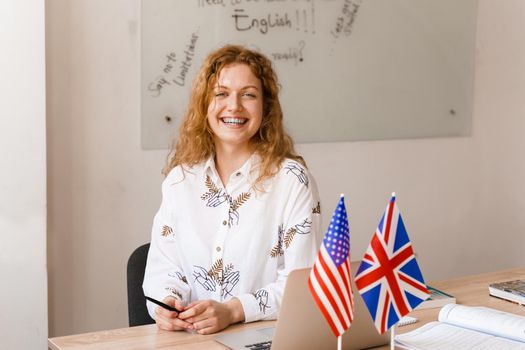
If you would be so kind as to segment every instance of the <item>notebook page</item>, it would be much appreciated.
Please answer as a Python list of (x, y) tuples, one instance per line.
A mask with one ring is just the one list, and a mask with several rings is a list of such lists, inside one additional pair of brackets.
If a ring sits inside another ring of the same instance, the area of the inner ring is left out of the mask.
[(459, 350), (525, 350), (525, 344), (502, 338), (496, 337), (483, 333), (439, 322), (431, 322), (413, 331), (404, 334), (400, 334), (395, 337), (396, 346), (403, 349), (414, 350), (418, 350), (422, 349), (429, 350), (448, 350), (452, 349)]
[(493, 309), (484, 307), (472, 307), (455, 304), (448, 304), (443, 307), (439, 314), (439, 321), (491, 334), (502, 337), (516, 340), (525, 343), (525, 317), (508, 313)]

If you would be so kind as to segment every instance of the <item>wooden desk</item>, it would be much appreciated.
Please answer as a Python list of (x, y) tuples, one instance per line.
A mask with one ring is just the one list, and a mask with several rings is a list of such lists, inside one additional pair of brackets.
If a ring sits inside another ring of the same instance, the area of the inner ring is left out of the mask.
[[(161, 349), (173, 349), (176, 345), (178, 349), (198, 349), (223, 350), (227, 348), (214, 341), (215, 335), (200, 335), (183, 332), (171, 332), (159, 330), (156, 325), (143, 326), (96, 332), (52, 338), (48, 340), (49, 348), (55, 350), (103, 350), (107, 349), (118, 350)], [(518, 268), (497, 272), (477, 275), (454, 279), (430, 282), (429, 284), (456, 297), (458, 304), (474, 306), (485, 306), (525, 316), (525, 307), (489, 296), (488, 287), (489, 283), (505, 281), (514, 279), (525, 278), (525, 268)], [(426, 323), (437, 319), (439, 308), (435, 309), (417, 310), (412, 312), (410, 316), (417, 317), (420, 321), (414, 324), (398, 328), (397, 333), (403, 333), (419, 327)], [(232, 326), (223, 332), (234, 332), (240, 329), (255, 328), (265, 328), (273, 325), (276, 321), (266, 321)], [(388, 345), (376, 349), (389, 349)]]

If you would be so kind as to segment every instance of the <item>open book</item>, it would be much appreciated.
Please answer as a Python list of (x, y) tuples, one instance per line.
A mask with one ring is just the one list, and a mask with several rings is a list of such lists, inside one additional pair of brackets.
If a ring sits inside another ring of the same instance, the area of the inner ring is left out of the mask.
[(504, 350), (525, 349), (525, 317), (508, 313), (485, 307), (471, 307), (454, 304), (447, 304), (439, 312), (438, 322), (431, 322), (419, 328), (407, 333), (396, 335), (395, 340), (396, 346), (403, 349), (415, 350), (419, 349), (438, 350), (453, 349), (458, 350), (469, 349)]

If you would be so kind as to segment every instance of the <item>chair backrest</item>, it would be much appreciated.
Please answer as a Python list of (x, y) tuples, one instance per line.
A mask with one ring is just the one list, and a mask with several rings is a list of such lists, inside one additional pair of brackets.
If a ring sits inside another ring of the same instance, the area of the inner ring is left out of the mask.
[(146, 302), (142, 286), (147, 258), (150, 244), (148, 243), (138, 247), (129, 257), (127, 267), (127, 282), (128, 304), (129, 327), (156, 323), (149, 315), (146, 306)]

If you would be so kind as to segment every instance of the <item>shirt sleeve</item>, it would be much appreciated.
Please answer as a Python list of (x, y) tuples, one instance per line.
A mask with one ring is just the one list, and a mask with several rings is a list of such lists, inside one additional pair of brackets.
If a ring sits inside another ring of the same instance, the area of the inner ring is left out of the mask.
[[(162, 200), (161, 205), (154, 218), (152, 230), (150, 247), (147, 260), (143, 285), (144, 294), (148, 296), (161, 301), (168, 296), (172, 296), (180, 300), (184, 303), (189, 303), (191, 296), (191, 291), (178, 258), (174, 247), (176, 232), (174, 232), (173, 215), (170, 194), (169, 176), (162, 184)], [(155, 310), (157, 306), (147, 300), (147, 306), (150, 316), (155, 320)]]
[(288, 275), (292, 270), (313, 266), (319, 246), (321, 221), (319, 195), (314, 179), (303, 169), (308, 177), (307, 186), (304, 181), (292, 181), (287, 204), (285, 210), (282, 237), (279, 241), (282, 246), (282, 255), (278, 265), (276, 280), (251, 293), (240, 294), (236, 296), (242, 304), (245, 316), (245, 322), (276, 319), (279, 313), (285, 285)]

